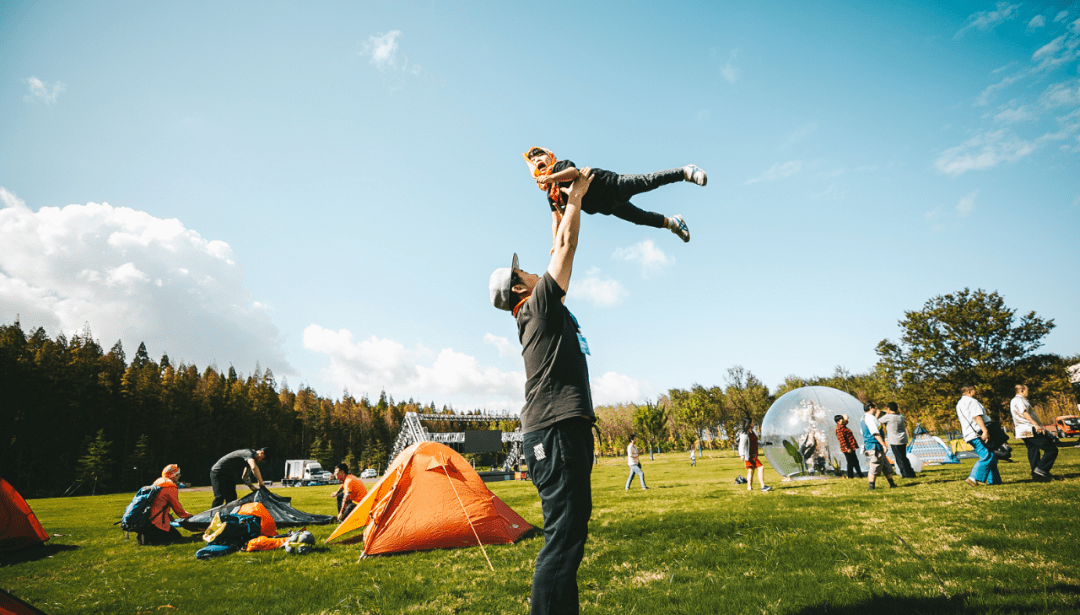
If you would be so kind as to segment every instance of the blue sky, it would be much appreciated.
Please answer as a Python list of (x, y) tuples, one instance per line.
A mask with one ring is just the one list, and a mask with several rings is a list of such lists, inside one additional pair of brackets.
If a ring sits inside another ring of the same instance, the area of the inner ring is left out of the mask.
[(152, 356), (251, 373), (257, 363), (294, 389), (303, 383), (330, 397), (388, 394), (465, 409), (517, 410), (523, 402), (524, 377), (513, 320), (487, 303), (487, 276), (517, 252), (526, 271), (543, 271), (551, 242), (549, 213), (519, 153), (538, 144), (577, 164), (641, 174), (694, 162), (709, 173), (708, 187), (677, 183), (634, 199), (643, 209), (685, 215), (693, 241), (605, 216), (585, 216), (568, 302), (589, 338), (594, 396), (599, 403), (645, 400), (674, 387), (722, 384), (727, 368), (740, 364), (774, 387), (788, 375), (829, 375), (836, 366), (862, 372), (876, 363), (875, 344), (898, 335), (897, 321), (932, 297), (967, 287), (999, 291), (1010, 307), (1056, 320), (1044, 350), (1064, 354), (1080, 353), (1080, 293), (1075, 278), (1080, 208), (1080, 4), (944, 3), (638, 3), (374, 2), (84, 3), (8, 1), (0, 21), (0, 320), (72, 334), (87, 325), (106, 348), (120, 338), (130, 355), (143, 340)]

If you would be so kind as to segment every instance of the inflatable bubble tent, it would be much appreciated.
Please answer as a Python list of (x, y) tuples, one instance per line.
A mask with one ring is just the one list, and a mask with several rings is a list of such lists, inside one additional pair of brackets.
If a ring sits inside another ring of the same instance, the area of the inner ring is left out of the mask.
[[(847, 415), (852, 432), (861, 449), (862, 444), (861, 425), (863, 406), (859, 400), (847, 393), (830, 387), (810, 386), (791, 391), (778, 398), (770, 407), (761, 423), (759, 440), (765, 456), (773, 469), (782, 476), (794, 479), (819, 478), (837, 476), (846, 471), (847, 463), (836, 436), (835, 415)], [(859, 451), (859, 464), (865, 473), (868, 461)]]

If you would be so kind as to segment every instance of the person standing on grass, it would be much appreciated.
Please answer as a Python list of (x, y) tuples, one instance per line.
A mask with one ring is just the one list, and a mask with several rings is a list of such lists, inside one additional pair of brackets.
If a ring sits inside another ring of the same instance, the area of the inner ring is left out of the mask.
[(758, 438), (753, 431), (754, 419), (749, 417), (744, 420), (737, 438), (738, 442), (737, 447), (740, 458), (744, 461), (744, 465), (747, 470), (747, 491), (753, 491), (753, 476), (756, 470), (761, 492), (771, 491), (771, 487), (765, 485), (763, 475), (763, 466), (759, 459)]
[(896, 464), (896, 468), (902, 478), (916, 478), (915, 473), (906, 454), (906, 450), (908, 442), (908, 435), (906, 429), (906, 421), (904, 416), (898, 412), (898, 404), (894, 402), (889, 402), (886, 407), (886, 413), (879, 418), (880, 422), (886, 429), (886, 441), (892, 451)]
[(223, 504), (237, 500), (236, 485), (238, 478), (254, 491), (255, 487), (251, 486), (249, 476), (254, 476), (260, 489), (265, 487), (258, 464), (265, 459), (265, 447), (258, 449), (239, 449), (228, 454), (219, 459), (211, 469), (210, 477), (214, 498), (210, 508), (215, 508)]
[(563, 303), (568, 289), (579, 236), (581, 201), (591, 182), (591, 171), (586, 167), (573, 182), (556, 234), (547, 271), (541, 277), (519, 269), (516, 253), (509, 268), (496, 269), (489, 278), (489, 297), (495, 308), (508, 311), (516, 318), (526, 375), (525, 404), (521, 412), (524, 455), (530, 477), (539, 494), (544, 520), (544, 544), (537, 557), (532, 587), (530, 610), (532, 614), (576, 615), (579, 611), (577, 572), (584, 555), (592, 506), (591, 473), (594, 462), (594, 442), (591, 430), (595, 422), (586, 357), (589, 348), (576, 320)]
[(140, 545), (148, 545), (161, 544), (178, 540), (183, 538), (177, 529), (171, 526), (172, 516), (170, 510), (176, 512), (180, 519), (185, 519), (192, 516), (183, 507), (179, 501), (177, 482), (180, 476), (180, 468), (175, 464), (168, 464), (163, 470), (160, 476), (152, 485), (161, 488), (150, 507), (150, 518), (149, 525), (142, 531), (137, 534), (137, 540)]
[(334, 469), (334, 477), (341, 482), (341, 487), (330, 497), (336, 497), (338, 513), (337, 518), (339, 522), (344, 521), (352, 511), (367, 495), (367, 489), (360, 479), (349, 473), (349, 466), (343, 462), (336, 465)]
[(1051, 470), (1058, 455), (1058, 447), (1056, 441), (1048, 435), (1039, 418), (1034, 412), (1027, 398), (1029, 391), (1027, 385), (1019, 384), (1015, 386), (1015, 396), (1010, 403), (1010, 409), (1015, 428), (1015, 437), (1022, 439), (1027, 449), (1028, 458), (1031, 471), (1032, 480), (1036, 482), (1044, 482), (1052, 480)]
[(857, 441), (854, 437), (853, 432), (847, 427), (849, 420), (847, 415), (835, 415), (834, 420), (836, 424), (836, 434), (840, 447), (841, 452), (845, 455), (847, 470), (847, 478), (852, 479), (857, 475), (860, 479), (864, 477), (858, 458), (857, 451), (859, 447)]
[(885, 454), (885, 441), (881, 433), (881, 425), (877, 417), (879, 412), (873, 402), (864, 403), (864, 415), (862, 423), (862, 434), (864, 446), (869, 458), (868, 481), (868, 490), (875, 489), (876, 477), (881, 473), (887, 478), (890, 488), (895, 488), (896, 484), (893, 479), (893, 469)]
[(956, 407), (957, 416), (962, 428), (962, 439), (970, 445), (979, 458), (972, 468), (970, 475), (964, 481), (969, 485), (974, 487), (981, 483), (988, 485), (1002, 485), (997, 459), (986, 445), (989, 440), (989, 434), (986, 423), (988, 419), (984, 407), (975, 399), (976, 389), (973, 385), (966, 385), (961, 388), (962, 396)]
[(635, 434), (630, 434), (627, 450), (627, 461), (629, 468), (629, 473), (624, 490), (629, 490), (631, 484), (635, 474), (638, 476), (642, 489), (649, 489), (646, 485), (644, 475), (639, 460), (640, 451), (636, 448), (636, 438)]

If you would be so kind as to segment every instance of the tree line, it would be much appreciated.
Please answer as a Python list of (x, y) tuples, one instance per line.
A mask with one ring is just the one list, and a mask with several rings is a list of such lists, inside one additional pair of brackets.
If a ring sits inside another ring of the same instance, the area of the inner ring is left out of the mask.
[[(153, 362), (142, 343), (129, 363), (120, 341), (107, 352), (94, 340), (88, 328), (68, 339), (62, 333), (52, 340), (41, 327), (25, 333), (19, 321), (0, 327), (0, 473), (26, 496), (132, 490), (151, 481), (166, 463), (179, 463), (185, 482), (207, 485), (210, 466), (222, 455), (237, 448), (268, 447), (263, 473), (268, 480), (280, 480), (286, 458), (314, 458), (326, 467), (343, 460), (352, 468), (385, 468), (405, 412), (452, 413), (454, 409), (413, 402), (396, 403), (384, 391), (375, 402), (345, 393), (339, 400), (321, 396), (309, 387), (278, 386), (271, 371), (257, 366), (251, 375), (182, 363), (174, 365), (167, 355)], [(1008, 401), (1017, 382), (1031, 386), (1031, 400), (1044, 419), (1075, 413), (1079, 384), (1071, 383), (1067, 367), (1080, 362), (1080, 358), (1035, 353), (1055, 324), (1032, 313), (1017, 317), (997, 293), (965, 290), (932, 298), (920, 310), (905, 312), (898, 341), (884, 340), (877, 345), (878, 363), (866, 373), (852, 374), (839, 366), (831, 376), (806, 378), (790, 375), (773, 391), (742, 365), (726, 369), (722, 384), (670, 390), (654, 402), (596, 407), (600, 454), (621, 455), (632, 432), (649, 448), (669, 451), (730, 446), (741, 421), (749, 415), (760, 421), (776, 398), (801, 386), (831, 386), (865, 401), (897, 401), (913, 426), (917, 421), (934, 433), (957, 429), (954, 409), (961, 384), (980, 386), (980, 398), (991, 414), (1008, 424)], [(430, 431), (459, 431), (490, 426), (480, 410), (471, 410), (474, 421), (427, 425)], [(491, 427), (512, 431), (518, 424), (499, 424)]]
[(895, 400), (913, 428), (918, 423), (935, 434), (960, 430), (954, 409), (963, 385), (978, 386), (980, 400), (994, 418), (1011, 427), (1009, 404), (1016, 384), (1027, 384), (1031, 389), (1030, 401), (1043, 421), (1052, 421), (1057, 415), (1077, 414), (1080, 383), (1070, 380), (1069, 366), (1078, 371), (1074, 377), (1080, 380), (1080, 355), (1063, 356), (1036, 352), (1056, 324), (1031, 312), (1017, 316), (998, 293), (966, 289), (932, 298), (919, 310), (907, 311), (899, 322), (901, 333), (899, 340), (882, 340), (877, 346), (878, 363), (866, 373), (853, 374), (838, 366), (831, 376), (806, 378), (789, 375), (773, 392), (749, 371), (738, 365), (727, 370), (724, 386), (693, 385), (689, 390), (672, 389), (654, 403), (605, 406), (596, 408), (601, 436), (599, 447), (604, 454), (618, 455), (624, 452), (630, 433), (637, 433), (640, 442), (660, 450), (687, 450), (694, 445), (710, 448), (733, 445), (739, 422), (749, 416), (760, 422), (772, 403), (783, 394), (804, 386), (829, 386), (849, 393), (863, 402), (874, 401), (880, 406)]
[[(153, 362), (142, 343), (129, 362), (120, 341), (107, 352), (95, 341), (88, 328), (68, 339), (63, 333), (52, 340), (42, 327), (26, 333), (18, 321), (0, 328), (0, 474), (26, 496), (99, 493), (133, 490), (152, 481), (167, 463), (179, 463), (184, 483), (208, 485), (211, 465), (224, 454), (240, 448), (267, 447), (268, 459), (262, 465), (264, 479), (280, 480), (286, 458), (313, 458), (327, 468), (343, 460), (352, 468), (384, 468), (406, 412), (451, 413), (451, 409), (409, 402), (396, 404), (384, 391), (375, 402), (346, 393), (338, 400), (321, 396), (309, 387), (279, 387), (270, 368), (243, 377), (232, 367), (223, 372), (212, 365), (200, 371), (195, 365), (172, 363), (167, 354)], [(428, 431), (459, 431), (487, 424), (479, 410), (473, 422), (431, 424)]]

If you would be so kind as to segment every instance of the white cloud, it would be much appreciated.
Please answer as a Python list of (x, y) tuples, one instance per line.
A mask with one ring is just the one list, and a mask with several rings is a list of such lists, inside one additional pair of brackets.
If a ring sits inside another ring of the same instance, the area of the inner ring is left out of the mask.
[(669, 257), (660, 249), (656, 247), (653, 241), (647, 239), (626, 248), (617, 248), (612, 256), (617, 259), (638, 263), (641, 267), (642, 276), (647, 276), (675, 262), (674, 257)]
[(960, 145), (943, 151), (934, 163), (935, 168), (941, 173), (955, 177), (967, 171), (991, 168), (1002, 162), (1014, 162), (1034, 152), (1038, 147), (1038, 143), (1024, 140), (1003, 130), (998, 130), (979, 134)]
[[(523, 371), (504, 372), (494, 367), (483, 365), (473, 357), (447, 348), (436, 353), (423, 347), (410, 350), (397, 341), (373, 337), (357, 342), (350, 330), (332, 331), (311, 323), (303, 332), (303, 343), (306, 349), (328, 356), (330, 364), (322, 371), (322, 377), (342, 389), (347, 389), (357, 394), (375, 394), (384, 390), (393, 396), (446, 402), (459, 406), (467, 405), (492, 409), (518, 409), (523, 401), (525, 378)], [(508, 340), (488, 334), (484, 341), (510, 346)]]
[(499, 356), (506, 357), (511, 356), (520, 355), (520, 348), (515, 344), (510, 342), (507, 338), (496, 336), (489, 333), (484, 335), (484, 342), (492, 345), (496, 347)]
[(609, 307), (621, 303), (629, 293), (621, 283), (611, 278), (602, 278), (599, 268), (593, 267), (580, 279), (572, 279), (567, 294), (568, 298), (575, 301), (580, 300), (586, 301), (598, 307)]
[(371, 36), (364, 46), (359, 55), (368, 57), (371, 64), (375, 65), (380, 70), (399, 69), (404, 72), (418, 74), (422, 68), (418, 65), (411, 64), (406, 56), (400, 50), (398, 39), (402, 33), (398, 30), (394, 30), (387, 33)]
[(1027, 26), (1027, 30), (1031, 31), (1035, 29), (1041, 28), (1045, 26), (1046, 20), (1043, 15), (1037, 15), (1029, 21)]
[(1034, 52), (1031, 59), (1038, 63), (1038, 68), (1042, 70), (1051, 70), (1061, 65), (1077, 60), (1080, 56), (1080, 18), (1069, 24), (1066, 28), (1066, 33), (1057, 37)]
[(788, 177), (798, 172), (802, 169), (802, 162), (799, 160), (787, 161), (789, 162), (775, 164), (761, 175), (746, 181), (745, 184), (749, 184), (767, 181), (774, 181)]
[(734, 65), (734, 61), (737, 55), (737, 50), (732, 50), (729, 55), (725, 63), (720, 70), (723, 78), (730, 83), (734, 83), (737, 79), (740, 73), (740, 69)]
[(401, 31), (394, 30), (386, 33), (369, 37), (368, 41), (365, 45), (361, 55), (365, 55), (369, 57), (371, 63), (382, 69), (395, 67), (397, 62), (398, 48), (397, 38), (401, 35)]
[(991, 97), (999, 91), (1018, 81), (1027, 75), (1026, 71), (1021, 73), (1005, 77), (1000, 81), (985, 88), (976, 99), (975, 104), (979, 106), (985, 106), (989, 104)]
[(29, 92), (27, 100), (38, 98), (44, 101), (46, 105), (53, 106), (56, 102), (58, 95), (66, 90), (65, 84), (59, 81), (56, 82), (50, 87), (36, 77), (30, 77), (23, 80), (28, 84)]
[(1080, 79), (1075, 79), (1070, 81), (1055, 83), (1050, 85), (1040, 97), (1039, 101), (1045, 108), (1050, 109), (1065, 106), (1076, 106), (1080, 105)]
[(232, 364), (241, 372), (253, 370), (257, 362), (279, 374), (295, 374), (280, 345), (279, 333), (264, 307), (253, 302), (229, 245), (220, 241), (208, 241), (175, 219), (163, 220), (133, 209), (94, 203), (42, 208), (35, 213), (12, 193), (0, 187), (0, 304), (0, 320), (9, 324), (18, 316), (25, 328), (42, 326), (52, 335), (73, 334), (89, 323), (93, 336), (106, 348), (121, 339), (130, 357), (141, 341), (151, 353), (169, 353), (170, 359), (204, 367), (215, 361), (222, 368)]
[(962, 36), (965, 31), (971, 28), (975, 28), (981, 31), (990, 31), (998, 25), (1016, 16), (1017, 10), (1021, 5), (1017, 4), (1013, 5), (1006, 2), (997, 2), (995, 11), (984, 11), (975, 13), (969, 16), (963, 28), (957, 32), (954, 38), (958, 38)]
[(1056, 14), (1054, 19), (1054, 23), (1058, 23), (1062, 22), (1067, 18), (1068, 14), (1068, 10), (1063, 10)]
[(1035, 116), (1030, 108), (1026, 106), (1020, 106), (1018, 107), (1012, 107), (1003, 109), (992, 117), (995, 122), (1001, 124), (1010, 124), (1035, 119)]
[(956, 205), (956, 210), (959, 216), (964, 217), (968, 216), (974, 209), (975, 205), (975, 201), (979, 191), (976, 190), (962, 197)]
[(636, 402), (641, 400), (644, 384), (627, 376), (608, 371), (599, 378), (590, 381), (594, 405), (609, 405), (621, 403)]

